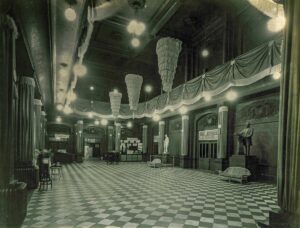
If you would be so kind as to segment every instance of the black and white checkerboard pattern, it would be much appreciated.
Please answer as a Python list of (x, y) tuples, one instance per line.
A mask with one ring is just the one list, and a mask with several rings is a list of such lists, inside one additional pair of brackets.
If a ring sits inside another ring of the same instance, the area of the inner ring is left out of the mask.
[(22, 228), (41, 227), (77, 228), (86, 227), (99, 227), (115, 228), (119, 227), (130, 228), (141, 227), (145, 228), (152, 227), (168, 227), (172, 228), (203, 227), (214, 228), (241, 227), (245, 228), (256, 227), (256, 221), (266, 221), (268, 216), (268, 211), (279, 208), (276, 205), (276, 188), (272, 185), (260, 183), (251, 183), (243, 185), (238, 183), (231, 183), (221, 180), (217, 175), (206, 173), (200, 171), (177, 168), (150, 168), (144, 163), (121, 163), (117, 165), (110, 165), (97, 161), (86, 161), (82, 164), (72, 164), (63, 166), (63, 178), (53, 182), (53, 190), (34, 192), (28, 206), (28, 213)]

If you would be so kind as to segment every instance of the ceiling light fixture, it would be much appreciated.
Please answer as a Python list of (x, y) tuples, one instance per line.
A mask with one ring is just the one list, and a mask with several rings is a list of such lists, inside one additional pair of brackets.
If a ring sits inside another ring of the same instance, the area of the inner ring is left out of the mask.
[(72, 113), (72, 109), (68, 106), (65, 106), (63, 110), (63, 111), (65, 114), (69, 114)]
[(131, 121), (127, 122), (127, 128), (132, 128), (133, 125)]
[(188, 111), (187, 107), (183, 106), (179, 108), (179, 113), (182, 115), (186, 114)]
[(91, 86), (89, 87), (90, 91), (94, 91), (94, 86)]
[(285, 26), (286, 22), (286, 18), (283, 16), (277, 16), (272, 18), (267, 22), (267, 24), (268, 30), (272, 32), (278, 32), (282, 30)]
[(66, 7), (64, 14), (65, 16), (68, 21), (73, 21), (75, 20), (77, 16), (75, 10), (73, 8), (69, 7), (67, 9)]
[(77, 63), (78, 64), (75, 64), (73, 69), (74, 73), (75, 74), (79, 76), (79, 77), (83, 76), (87, 73), (87, 69), (86, 66), (85, 66), (81, 64)]
[(158, 122), (160, 120), (160, 116), (157, 114), (153, 114), (152, 118), (153, 118), (154, 121)]
[(143, 34), (146, 28), (145, 24), (142, 22), (140, 22), (136, 20), (131, 20), (127, 27), (127, 31), (131, 34), (133, 34), (139, 36)]
[(95, 120), (94, 123), (94, 124), (98, 126), (100, 124), (99, 120)]
[(210, 101), (212, 97), (210, 93), (208, 92), (203, 92), (203, 96), (205, 101)]
[(202, 57), (204, 57), (205, 58), (209, 56), (209, 52), (208, 49), (203, 49), (201, 52)]
[(64, 107), (63, 106), (62, 104), (58, 104), (56, 107), (58, 111), (62, 111)]
[(231, 90), (227, 92), (226, 95), (227, 100), (232, 101), (236, 100), (238, 97), (238, 95), (235, 91)]
[(151, 85), (146, 85), (144, 88), (145, 92), (149, 93), (152, 92), (152, 88), (153, 89)]
[(101, 125), (106, 126), (108, 124), (108, 120), (106, 119), (102, 119), (101, 121)]
[(57, 118), (56, 116), (56, 121), (57, 123), (61, 123), (62, 121), (62, 119), (59, 115)]
[(89, 118), (93, 118), (93, 112), (89, 112), (88, 115)]
[(274, 78), (272, 79), (279, 80), (281, 77), (281, 73), (277, 71), (275, 72), (274, 73), (272, 77)]
[(133, 38), (131, 41), (131, 45), (136, 48), (140, 46), (140, 40), (137, 38)]

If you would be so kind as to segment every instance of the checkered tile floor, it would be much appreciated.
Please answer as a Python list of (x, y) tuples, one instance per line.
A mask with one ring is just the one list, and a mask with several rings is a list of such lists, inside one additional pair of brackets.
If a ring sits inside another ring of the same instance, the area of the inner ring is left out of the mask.
[(220, 179), (217, 175), (206, 173), (200, 171), (177, 168), (151, 168), (143, 163), (121, 163), (117, 165), (110, 165), (97, 161), (86, 161), (82, 164), (73, 164), (63, 166), (63, 179), (54, 181), (52, 190), (44, 191), (34, 191), (28, 207), (27, 215), (22, 228), (37, 227), (57, 227), (61, 228), (82, 227), (107, 227), (111, 228), (122, 227), (132, 228), (137, 227), (168, 227), (172, 228), (203, 227), (214, 228), (241, 227), (245, 228), (256, 227), (255, 221), (267, 221), (268, 211), (276, 208), (276, 189), (273, 185), (258, 183), (251, 183), (244, 185), (237, 183), (229, 183)]

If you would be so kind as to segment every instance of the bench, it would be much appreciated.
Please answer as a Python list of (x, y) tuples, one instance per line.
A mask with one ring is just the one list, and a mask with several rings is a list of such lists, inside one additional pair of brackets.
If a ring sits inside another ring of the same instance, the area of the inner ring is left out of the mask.
[(160, 168), (162, 166), (161, 159), (156, 158), (151, 161), (148, 161), (147, 164), (149, 167), (158, 168)]
[(220, 171), (219, 174), (222, 177), (228, 179), (228, 181), (230, 181), (232, 180), (240, 182), (240, 183), (247, 182), (248, 177), (251, 176), (251, 172), (247, 169), (242, 167), (228, 167), (224, 172)]

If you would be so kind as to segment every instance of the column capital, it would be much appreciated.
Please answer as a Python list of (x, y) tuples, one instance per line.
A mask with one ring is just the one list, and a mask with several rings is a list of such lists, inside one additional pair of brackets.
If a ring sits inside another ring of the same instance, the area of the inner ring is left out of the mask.
[(143, 128), (148, 128), (148, 125), (143, 125)]
[(115, 127), (111, 126), (108, 126), (108, 129), (113, 129)]
[(159, 125), (165, 125), (165, 121), (159, 121)]
[(21, 77), (20, 82), (22, 84), (26, 84), (30, 86), (35, 87), (35, 82), (33, 78), (29, 77)]
[(228, 106), (220, 106), (219, 108), (219, 112), (228, 112)]
[(187, 115), (183, 115), (182, 118), (182, 120), (189, 120), (189, 116)]
[(43, 105), (41, 100), (37, 99), (34, 99), (34, 105), (38, 106), (42, 106)]
[(79, 120), (78, 119), (77, 124), (82, 124), (83, 126), (83, 120)]
[(41, 114), (42, 116), (46, 116), (46, 112), (44, 111), (42, 111)]
[(116, 128), (117, 127), (121, 126), (121, 123), (115, 123)]

